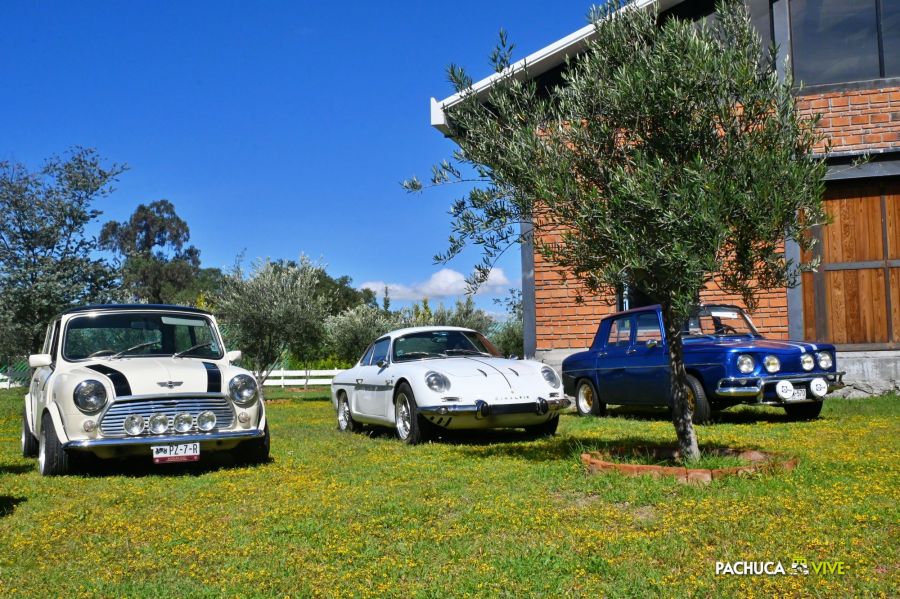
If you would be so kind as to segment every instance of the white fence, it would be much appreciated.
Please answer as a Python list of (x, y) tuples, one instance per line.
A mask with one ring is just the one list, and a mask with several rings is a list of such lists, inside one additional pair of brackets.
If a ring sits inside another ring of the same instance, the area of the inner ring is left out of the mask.
[(331, 370), (295, 370), (275, 369), (264, 382), (264, 386), (279, 386), (283, 388), (287, 386), (326, 386), (330, 385), (333, 377), (343, 371), (339, 369)]

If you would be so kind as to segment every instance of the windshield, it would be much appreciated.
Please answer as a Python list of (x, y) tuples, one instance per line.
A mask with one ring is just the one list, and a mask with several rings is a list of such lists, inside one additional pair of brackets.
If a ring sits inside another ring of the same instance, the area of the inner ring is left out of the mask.
[(487, 356), (502, 357), (499, 351), (482, 334), (472, 331), (438, 330), (414, 333), (397, 338), (394, 342), (393, 351), (393, 362), (400, 362), (426, 358), (456, 356)]
[(689, 336), (754, 336), (759, 335), (749, 318), (742, 309), (734, 306), (724, 306), (708, 305), (696, 308), (690, 317), (682, 332)]
[(63, 344), (63, 357), (69, 361), (103, 357), (111, 359), (122, 357), (169, 356), (183, 352), (184, 357), (219, 359), (223, 356), (221, 345), (210, 320), (203, 316), (132, 312), (78, 316), (68, 322)]

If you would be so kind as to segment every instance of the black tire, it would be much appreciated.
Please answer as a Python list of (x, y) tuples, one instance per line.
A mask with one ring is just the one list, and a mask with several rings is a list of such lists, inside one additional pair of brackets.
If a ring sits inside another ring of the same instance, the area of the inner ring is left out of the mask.
[(21, 448), (23, 457), (30, 458), (38, 457), (39, 443), (32, 433), (27, 423), (27, 413), (25, 408), (23, 406), (22, 417)]
[(694, 424), (705, 424), (709, 422), (711, 418), (711, 407), (702, 384), (694, 377), (688, 374), (687, 381), (693, 397), (693, 418), (692, 420)]
[(787, 414), (791, 419), (800, 420), (813, 420), (818, 418), (824, 402), (820, 401), (815, 402), (790, 405), (785, 405), (784, 408)]
[(558, 415), (554, 415), (549, 419), (541, 424), (525, 427), (526, 432), (531, 435), (541, 437), (546, 437), (555, 435), (558, 428), (560, 419)]
[(414, 395), (410, 386), (406, 383), (402, 383), (397, 389), (395, 396), (395, 428), (399, 439), (410, 446), (428, 441), (430, 430), (424, 423), (420, 417)]
[(46, 412), (43, 416), (38, 451), (38, 467), (42, 476), (59, 476), (68, 474), (73, 470), (69, 455), (63, 448), (56, 434), (51, 416)]
[(606, 413), (606, 404), (601, 401), (593, 382), (588, 379), (580, 379), (576, 385), (575, 400), (575, 405), (577, 413), (581, 416), (604, 416)]
[(238, 452), (237, 458), (240, 463), (249, 465), (266, 463), (269, 459), (270, 451), (270, 437), (268, 424), (265, 425), (263, 437), (244, 442), (237, 448)]
[(338, 407), (337, 418), (338, 430), (342, 432), (356, 432), (361, 429), (361, 425), (354, 420), (351, 413), (348, 399), (345, 393), (342, 392), (338, 397)]

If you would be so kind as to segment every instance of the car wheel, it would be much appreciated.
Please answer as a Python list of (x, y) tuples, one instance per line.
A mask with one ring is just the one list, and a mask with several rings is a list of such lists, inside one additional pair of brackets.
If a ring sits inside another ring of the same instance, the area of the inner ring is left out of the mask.
[(526, 432), (532, 435), (544, 437), (545, 436), (554, 436), (558, 428), (560, 419), (557, 414), (541, 424), (525, 427)]
[(56, 434), (53, 422), (49, 414), (44, 413), (38, 447), (38, 464), (41, 475), (46, 476), (55, 476), (68, 474), (71, 470), (70, 456), (63, 448)]
[(705, 424), (709, 422), (711, 417), (711, 408), (704, 389), (699, 380), (689, 374), (687, 378), (689, 393), (689, 401), (691, 401), (693, 409), (693, 424)]
[(588, 379), (583, 379), (578, 382), (576, 393), (576, 411), (581, 416), (593, 415), (594, 416), (601, 416), (606, 414), (606, 404), (600, 401), (599, 396), (593, 383)]
[(345, 393), (340, 393), (338, 400), (338, 407), (337, 416), (338, 430), (345, 432), (356, 432), (362, 427), (353, 419), (349, 404), (349, 401)]
[(791, 405), (784, 406), (786, 413), (790, 418), (800, 420), (812, 420), (818, 418), (820, 414), (823, 404), (822, 400), (816, 402)]
[(411, 445), (418, 444), (427, 440), (427, 433), (420, 420), (416, 402), (409, 384), (403, 383), (398, 388), (395, 400), (395, 424), (398, 437), (405, 443)]
[(31, 432), (27, 422), (27, 414), (25, 409), (23, 406), (22, 419), (21, 448), (23, 457), (30, 458), (35, 458), (38, 454), (39, 445), (38, 441)]
[(270, 437), (268, 424), (265, 425), (263, 437), (243, 442), (238, 448), (238, 461), (244, 464), (252, 465), (253, 464), (261, 464), (268, 461), (270, 452)]

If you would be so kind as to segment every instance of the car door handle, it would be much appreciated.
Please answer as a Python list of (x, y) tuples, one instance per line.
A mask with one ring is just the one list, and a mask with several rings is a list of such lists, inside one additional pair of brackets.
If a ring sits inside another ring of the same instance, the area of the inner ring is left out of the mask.
[(363, 379), (362, 378), (358, 378), (357, 380), (356, 378), (356, 384), (361, 384), (363, 383)]
[(634, 348), (629, 348), (629, 349), (625, 351), (626, 355), (631, 355), (635, 353), (636, 353), (637, 350)]

